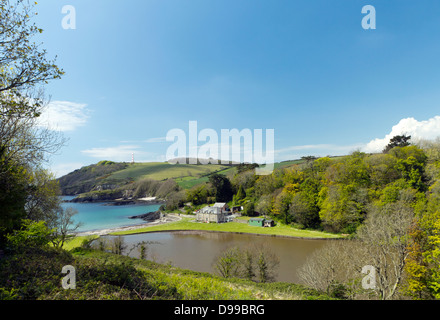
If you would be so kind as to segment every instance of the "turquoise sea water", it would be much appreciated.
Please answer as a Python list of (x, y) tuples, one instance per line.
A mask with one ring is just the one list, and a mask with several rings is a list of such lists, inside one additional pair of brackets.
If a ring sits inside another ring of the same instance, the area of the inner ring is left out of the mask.
[[(82, 222), (83, 224), (77, 231), (81, 232), (111, 228), (115, 228), (140, 224), (146, 222), (140, 219), (130, 219), (127, 217), (155, 211), (159, 210), (160, 204), (143, 204), (125, 205), (117, 206), (105, 205), (105, 203), (75, 203), (66, 202), (62, 203), (63, 208), (71, 207), (77, 210), (78, 214), (74, 216), (74, 222)], [(62, 199), (67, 200), (75, 198), (66, 196)]]

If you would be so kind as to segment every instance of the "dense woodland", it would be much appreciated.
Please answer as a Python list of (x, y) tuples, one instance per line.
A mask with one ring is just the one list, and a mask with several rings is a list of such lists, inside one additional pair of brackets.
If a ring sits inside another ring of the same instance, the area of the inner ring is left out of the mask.
[[(311, 265), (303, 273), (305, 281), (311, 286), (324, 291), (340, 290), (339, 294), (352, 298), (369, 296), (350, 287), (356, 281), (360, 281), (358, 276), (362, 267), (369, 264), (376, 265), (378, 269), (378, 278), (386, 280), (379, 283), (375, 296), (382, 299), (409, 297), (417, 299), (440, 298), (439, 278), (440, 200), (440, 141), (420, 141), (415, 145), (410, 144), (410, 136), (395, 136), (380, 154), (369, 154), (354, 152), (349, 156), (315, 158), (306, 156), (302, 164), (276, 170), (271, 175), (257, 176), (243, 165), (237, 174), (227, 183), (226, 178), (217, 177), (206, 184), (195, 187), (186, 193), (186, 200), (198, 204), (215, 201), (230, 201), (230, 205), (243, 205), (245, 215), (268, 215), (280, 222), (299, 228), (321, 229), (332, 232), (347, 234), (351, 240), (339, 246), (330, 246), (312, 261), (314, 272), (310, 271)], [(324, 270), (341, 269), (340, 274), (328, 275)], [(315, 278), (328, 279), (316, 284)], [(349, 265), (354, 258), (359, 264)], [(326, 253), (330, 259), (323, 261)]]

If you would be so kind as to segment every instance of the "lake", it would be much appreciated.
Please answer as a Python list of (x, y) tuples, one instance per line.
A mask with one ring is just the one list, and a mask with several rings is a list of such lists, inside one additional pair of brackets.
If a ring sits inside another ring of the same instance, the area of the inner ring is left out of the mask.
[[(147, 259), (162, 263), (170, 262), (177, 267), (203, 272), (214, 272), (213, 263), (220, 253), (226, 249), (235, 246), (245, 248), (250, 245), (265, 246), (279, 258), (279, 264), (277, 281), (299, 283), (297, 271), (306, 261), (309, 256), (324, 245), (327, 240), (311, 240), (283, 237), (262, 236), (246, 234), (188, 231), (178, 232), (158, 232), (123, 236), (128, 248), (142, 241), (158, 242), (148, 246), (148, 254)], [(78, 231), (82, 232), (136, 225), (146, 222), (140, 219), (129, 219), (128, 217), (158, 210), (161, 204), (142, 204), (113, 206), (102, 203), (72, 203), (68, 202), (61, 205), (65, 208), (71, 207), (79, 211), (74, 217), (74, 221), (84, 223)], [(139, 253), (133, 249), (131, 256), (138, 257)], [(74, 197), (63, 197), (66, 201)]]
[[(83, 203), (63, 202), (62, 205), (63, 208), (71, 207), (77, 210), (78, 214), (73, 217), (74, 222), (81, 222), (84, 224), (76, 231), (81, 232), (92, 231), (96, 230), (129, 226), (145, 223), (142, 219), (129, 219), (129, 217), (159, 210), (160, 204), (146, 204), (120, 205), (116, 206), (112, 205), (108, 205), (108, 203)], [(70, 200), (74, 198), (73, 196), (64, 196), (62, 200)]]
[[(181, 231), (177, 232), (161, 232), (140, 234), (123, 236), (128, 249), (140, 242), (145, 241), (158, 242), (155, 244), (149, 244), (147, 259), (162, 263), (171, 262), (173, 266), (196, 271), (214, 273), (213, 263), (216, 258), (222, 251), (230, 247), (237, 246), (241, 248), (245, 248), (250, 245), (265, 246), (278, 257), (279, 261), (278, 275), (276, 279), (278, 281), (298, 283), (300, 279), (297, 274), (297, 270), (304, 264), (309, 256), (324, 245), (327, 240), (311, 240), (283, 237), (262, 236), (246, 234), (188, 231)], [(139, 257), (138, 250), (133, 250), (130, 256)], [(109, 236), (107, 238), (113, 238)]]

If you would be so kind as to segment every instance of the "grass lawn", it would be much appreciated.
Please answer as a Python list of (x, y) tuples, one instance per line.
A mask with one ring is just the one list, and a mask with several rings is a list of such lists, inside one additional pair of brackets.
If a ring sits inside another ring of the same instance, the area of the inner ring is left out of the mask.
[(208, 231), (231, 232), (235, 232), (259, 234), (274, 235), (307, 238), (341, 238), (341, 236), (324, 232), (298, 229), (278, 223), (275, 227), (269, 228), (250, 226), (248, 224), (236, 222), (223, 223), (219, 224), (215, 223), (199, 223), (195, 222), (195, 218), (188, 218), (186, 217), (181, 220), (160, 225), (147, 227), (138, 229), (112, 233), (115, 235), (122, 235), (161, 231), (186, 230)]
[(64, 244), (63, 249), (69, 251), (73, 249), (81, 246), (84, 240), (89, 240), (98, 238), (100, 236), (94, 235), (90, 236), (76, 236), (66, 240), (66, 241)]

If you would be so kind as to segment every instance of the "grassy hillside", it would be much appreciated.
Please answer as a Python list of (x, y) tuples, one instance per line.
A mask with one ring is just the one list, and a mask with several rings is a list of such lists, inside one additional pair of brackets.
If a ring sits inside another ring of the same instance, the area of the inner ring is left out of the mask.
[(105, 181), (110, 181), (131, 179), (135, 181), (141, 179), (149, 178), (155, 180), (159, 180), (183, 178), (183, 177), (198, 178), (205, 175), (228, 168), (228, 167), (220, 165), (196, 165), (182, 164), (156, 163), (140, 163), (130, 164), (125, 168), (119, 171), (114, 172), (103, 180)]
[[(96, 164), (89, 165), (76, 170), (58, 179), (60, 183), (61, 190), (64, 195), (76, 195), (91, 192), (101, 192), (113, 190), (137, 181), (148, 179), (159, 181), (164, 181), (168, 179), (173, 179), (183, 189), (189, 189), (199, 184), (207, 182), (210, 174), (219, 173), (231, 178), (237, 173), (237, 167), (233, 165), (209, 164), (171, 164), (166, 162), (130, 163), (117, 163), (110, 161), (101, 161)], [(274, 164), (275, 169), (279, 168), (283, 168), (302, 163), (304, 160), (293, 160)]]
[(194, 180), (189, 186), (202, 182), (207, 181), (207, 176), (212, 173), (230, 169), (230, 167), (225, 165), (210, 165), (171, 164), (164, 162), (138, 163), (133, 164), (129, 163), (117, 163), (109, 161), (100, 161), (99, 163), (83, 167), (72, 172), (58, 179), (63, 194), (68, 195), (79, 194), (96, 190), (103, 190), (114, 189), (132, 182), (138, 181), (144, 179), (151, 179), (161, 181), (168, 179), (175, 179), (178, 183), (182, 182), (182, 187), (186, 188), (184, 181)]
[[(328, 299), (328, 297), (313, 290), (300, 285), (287, 283), (258, 283), (250, 281), (232, 278), (226, 279), (215, 275), (176, 268), (170, 265), (163, 265), (151, 261), (136, 259), (95, 250), (78, 248), (70, 252), (50, 249), (39, 248), (12, 255), (8, 255), (0, 260), (0, 299), (5, 300), (149, 300), (153, 299), (180, 300), (254, 300), (277, 299), (294, 300), (317, 299)], [(60, 271), (66, 265), (75, 266), (77, 279), (75, 290), (64, 290), (61, 285), (61, 281), (64, 276)]]
[[(113, 173), (127, 168), (128, 164), (124, 163), (117, 163), (109, 161), (101, 161), (96, 164), (83, 167), (72, 172), (58, 179), (63, 195), (70, 195), (82, 193), (90, 191), (98, 185), (103, 184), (102, 180), (104, 179)], [(122, 184), (122, 181), (111, 181), (107, 180), (106, 183), (113, 184), (117, 183)]]

